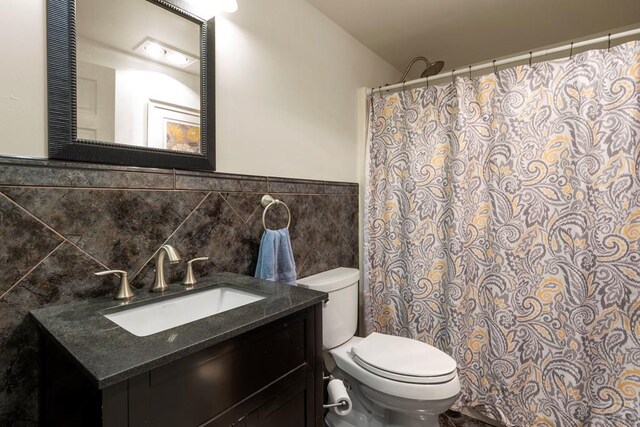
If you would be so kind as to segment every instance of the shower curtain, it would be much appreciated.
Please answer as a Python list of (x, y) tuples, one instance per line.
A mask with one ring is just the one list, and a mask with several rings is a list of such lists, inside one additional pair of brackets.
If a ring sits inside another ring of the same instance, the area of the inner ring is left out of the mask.
[(483, 76), (457, 78), (452, 83), (372, 97), (367, 160), (365, 210), (365, 327), (372, 331), (420, 339), (455, 357), (463, 389), (455, 408), (469, 407), (511, 426), (640, 426), (640, 42), (632, 42), (608, 49), (585, 52), (566, 59), (516, 67)]

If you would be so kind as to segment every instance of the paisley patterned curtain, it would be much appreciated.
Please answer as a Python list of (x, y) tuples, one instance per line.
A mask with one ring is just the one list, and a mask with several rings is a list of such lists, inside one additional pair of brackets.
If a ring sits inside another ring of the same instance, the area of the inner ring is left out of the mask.
[(589, 51), (566, 59), (516, 67), (475, 78), (456, 78), (453, 83), (372, 97), (365, 211), (365, 322), (368, 330), (409, 337), (433, 344), (457, 359), (463, 389), (456, 407), (469, 407), (511, 426), (640, 426), (640, 42), (632, 42), (609, 49)]

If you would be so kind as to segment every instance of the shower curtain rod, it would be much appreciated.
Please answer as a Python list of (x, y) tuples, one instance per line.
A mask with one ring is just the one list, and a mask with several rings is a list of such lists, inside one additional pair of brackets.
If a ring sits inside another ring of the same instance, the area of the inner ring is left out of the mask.
[(640, 35), (640, 28), (578, 42), (571, 43), (563, 46), (554, 48), (532, 52), (525, 54), (494, 61), (477, 65), (464, 67), (459, 69), (455, 69), (450, 72), (442, 74), (379, 87), (380, 88), (369, 88), (366, 92), (369, 97), (377, 92), (389, 91), (421, 83), (429, 83), (434, 81), (453, 77), (457, 75), (469, 73), (476, 71), (488, 69), (495, 69), (495, 67), (522, 61), (530, 60), (561, 52), (570, 51), (577, 48), (586, 47), (623, 38)]

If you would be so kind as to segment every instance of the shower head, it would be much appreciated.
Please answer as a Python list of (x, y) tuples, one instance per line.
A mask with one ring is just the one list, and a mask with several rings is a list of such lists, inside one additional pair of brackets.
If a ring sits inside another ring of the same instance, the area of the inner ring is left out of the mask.
[(437, 74), (443, 69), (444, 65), (444, 61), (437, 61), (432, 63), (428, 63), (425, 69), (421, 74), (421, 77), (425, 78), (426, 77), (433, 76)]
[(444, 66), (444, 62), (442, 61), (431, 62), (425, 57), (420, 56), (415, 58), (410, 62), (405, 71), (402, 77), (399, 82), (400, 83), (404, 82), (407, 75), (411, 68), (417, 61), (421, 61), (425, 62), (425, 68), (421, 75), (422, 78), (433, 76), (437, 74), (441, 71)]

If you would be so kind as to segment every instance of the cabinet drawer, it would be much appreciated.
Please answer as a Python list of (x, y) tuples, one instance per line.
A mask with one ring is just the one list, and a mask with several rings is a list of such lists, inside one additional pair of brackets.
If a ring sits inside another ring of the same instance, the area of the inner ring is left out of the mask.
[[(305, 364), (306, 349), (305, 344), (305, 317), (294, 317), (273, 325), (243, 335), (226, 343), (204, 350), (173, 363), (150, 371), (148, 379), (147, 400), (150, 404), (148, 413), (149, 425), (161, 427), (166, 426), (196, 426), (203, 423), (298, 367)], [(130, 402), (130, 410), (135, 408), (135, 402)]]

